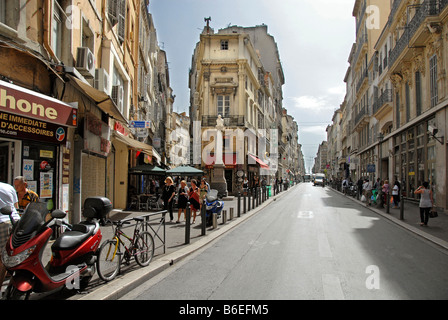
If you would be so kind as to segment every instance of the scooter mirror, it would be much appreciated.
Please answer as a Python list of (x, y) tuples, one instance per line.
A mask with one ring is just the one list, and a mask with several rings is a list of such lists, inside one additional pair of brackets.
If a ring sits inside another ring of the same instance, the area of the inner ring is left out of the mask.
[(51, 214), (52, 218), (58, 219), (62, 219), (66, 217), (66, 213), (60, 210), (54, 210)]
[(13, 212), (11, 207), (10, 206), (6, 206), (2, 208), (1, 207), (0, 212), (1, 214), (10, 216), (12, 213)]

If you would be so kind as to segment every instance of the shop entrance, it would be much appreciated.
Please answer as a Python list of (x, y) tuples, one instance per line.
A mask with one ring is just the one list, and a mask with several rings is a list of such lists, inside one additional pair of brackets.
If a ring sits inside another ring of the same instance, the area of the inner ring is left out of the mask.
[(50, 210), (56, 209), (58, 189), (58, 147), (54, 145), (40, 143), (28, 141), (23, 141), (22, 156), (22, 175), (28, 180), (28, 188), (39, 194), (40, 201), (47, 203), (47, 208)]
[(12, 170), (13, 158), (12, 160), (13, 155), (12, 150), (13, 142), (2, 140), (0, 138), (0, 181), (5, 183), (12, 184), (13, 182), (13, 174)]

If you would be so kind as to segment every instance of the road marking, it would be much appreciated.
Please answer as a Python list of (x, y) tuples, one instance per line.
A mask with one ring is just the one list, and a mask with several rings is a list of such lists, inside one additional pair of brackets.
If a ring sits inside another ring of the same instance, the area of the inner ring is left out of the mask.
[(321, 232), (318, 235), (318, 242), (319, 254), (321, 258), (333, 258), (333, 256), (331, 248), (327, 237), (325, 233)]
[(314, 213), (311, 211), (299, 211), (297, 218), (302, 219), (313, 219), (314, 217)]
[(339, 277), (335, 275), (329, 274), (323, 274), (322, 277), (322, 282), (324, 294), (324, 299), (327, 300), (345, 300), (345, 296), (344, 295)]

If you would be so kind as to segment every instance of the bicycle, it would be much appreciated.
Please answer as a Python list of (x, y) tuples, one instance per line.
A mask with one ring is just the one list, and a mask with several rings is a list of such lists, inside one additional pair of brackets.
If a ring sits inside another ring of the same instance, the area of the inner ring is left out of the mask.
[[(136, 223), (132, 239), (122, 231), (123, 225), (131, 224), (131, 220), (124, 220), (112, 222), (112, 227), (116, 225), (113, 238), (104, 242), (98, 250), (97, 257), (97, 269), (99, 277), (104, 281), (108, 282), (114, 279), (120, 271), (123, 260), (128, 266), (132, 258), (134, 257), (137, 263), (142, 267), (148, 266), (152, 259), (154, 254), (154, 240), (151, 234), (146, 231), (141, 232), (144, 222), (143, 218), (138, 217), (131, 219), (137, 222)], [(122, 239), (122, 236), (131, 242), (128, 248)], [(122, 244), (125, 250), (121, 253), (121, 248)]]

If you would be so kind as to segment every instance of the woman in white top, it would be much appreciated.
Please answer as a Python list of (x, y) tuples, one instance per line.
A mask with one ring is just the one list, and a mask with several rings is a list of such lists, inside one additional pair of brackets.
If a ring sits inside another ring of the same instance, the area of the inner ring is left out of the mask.
[(433, 195), (432, 191), (429, 187), (429, 183), (424, 181), (423, 185), (418, 188), (414, 193), (416, 194), (420, 194), (421, 195), (419, 207), (420, 207), (421, 226), (425, 225), (426, 227), (429, 219), (429, 213), (433, 206)]

